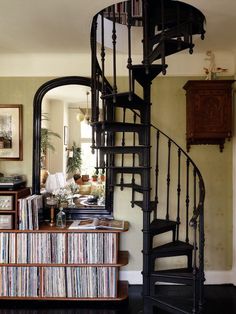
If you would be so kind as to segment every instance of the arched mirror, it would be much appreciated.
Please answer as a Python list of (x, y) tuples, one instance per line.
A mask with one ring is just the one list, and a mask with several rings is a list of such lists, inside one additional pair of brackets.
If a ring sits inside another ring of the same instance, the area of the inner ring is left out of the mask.
[(93, 154), (91, 149), (92, 141), (92, 128), (90, 124), (91, 114), (91, 79), (83, 77), (64, 77), (51, 80), (45, 83), (39, 88), (34, 97), (33, 136), (33, 180), (32, 185), (33, 193), (38, 194), (43, 194), (54, 193), (59, 189), (66, 187), (67, 188), (76, 183), (78, 188), (70, 202), (68, 202), (67, 212), (69, 217), (73, 219), (80, 216), (96, 215), (97, 216), (112, 216), (112, 194), (106, 188), (106, 174), (104, 170), (97, 170), (97, 155)]

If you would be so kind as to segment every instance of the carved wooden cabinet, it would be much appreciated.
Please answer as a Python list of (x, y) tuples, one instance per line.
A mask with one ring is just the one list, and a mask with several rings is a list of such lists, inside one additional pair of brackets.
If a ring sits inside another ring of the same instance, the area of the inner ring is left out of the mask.
[(235, 80), (189, 80), (183, 87), (186, 91), (186, 119), (187, 117), (186, 126), (186, 131), (187, 151), (189, 151), (191, 145), (200, 144), (218, 144), (220, 147), (220, 151), (223, 151), (225, 139), (230, 139), (232, 132), (232, 85)]

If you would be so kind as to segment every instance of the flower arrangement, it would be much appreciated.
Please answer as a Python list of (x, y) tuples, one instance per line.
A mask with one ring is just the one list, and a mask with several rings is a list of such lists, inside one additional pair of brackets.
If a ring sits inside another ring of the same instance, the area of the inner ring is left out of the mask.
[(70, 194), (69, 190), (65, 188), (61, 188), (57, 190), (56, 189), (53, 193), (54, 198), (55, 197), (57, 201), (58, 207), (67, 207), (68, 203), (68, 198)]

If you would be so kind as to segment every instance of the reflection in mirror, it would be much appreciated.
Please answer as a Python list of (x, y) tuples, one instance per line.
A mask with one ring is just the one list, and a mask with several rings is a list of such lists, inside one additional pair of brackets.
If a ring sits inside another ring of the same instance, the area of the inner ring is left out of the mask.
[[(43, 96), (41, 101), (37, 100), (37, 93), (36, 93), (34, 105), (36, 107), (40, 105), (40, 111), (35, 108), (34, 117), (34, 125), (37, 125), (37, 111), (40, 112), (40, 141), (39, 145), (40, 149), (40, 169), (39, 192), (48, 195), (48, 193), (58, 196), (58, 193), (62, 193), (62, 189), (66, 188), (69, 213), (91, 214), (102, 215), (110, 214), (111, 210), (105, 206), (107, 202), (106, 179), (105, 172), (96, 168), (96, 154), (92, 154), (91, 148), (92, 142), (92, 128), (90, 124), (91, 110), (91, 95), (90, 86), (85, 85), (81, 85), (77, 84), (68, 84), (64, 86), (59, 85), (48, 90)], [(37, 182), (37, 164), (35, 164), (33, 176), (34, 186)], [(36, 127), (34, 131), (34, 142), (39, 138)], [(38, 144), (34, 143), (34, 154)], [(37, 192), (35, 185), (33, 189)]]

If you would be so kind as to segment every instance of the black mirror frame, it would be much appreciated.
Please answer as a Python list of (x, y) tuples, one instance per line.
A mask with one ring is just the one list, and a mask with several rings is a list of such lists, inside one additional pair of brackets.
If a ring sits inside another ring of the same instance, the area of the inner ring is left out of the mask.
[[(41, 85), (35, 94), (33, 102), (33, 156), (32, 186), (32, 194), (40, 194), (40, 153), (41, 131), (41, 126), (42, 102), (43, 98), (47, 92), (54, 88), (66, 85), (82, 85), (91, 87), (92, 81), (90, 78), (79, 76), (68, 76), (64, 77), (61, 77), (54, 79), (48, 81)], [(93, 208), (85, 209), (73, 208), (73, 212), (81, 216), (93, 215), (100, 216), (112, 216), (113, 212), (113, 193), (106, 188), (106, 194), (105, 209), (97, 209)]]

